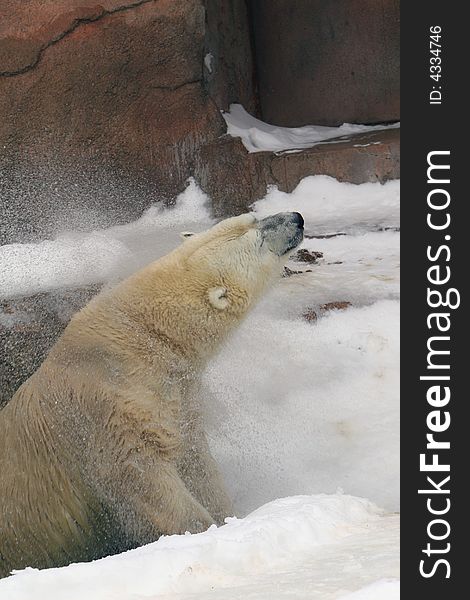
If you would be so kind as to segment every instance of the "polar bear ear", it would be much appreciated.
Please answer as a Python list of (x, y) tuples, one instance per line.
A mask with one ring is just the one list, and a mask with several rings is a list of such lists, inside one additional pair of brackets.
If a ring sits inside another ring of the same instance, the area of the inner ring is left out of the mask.
[(195, 235), (195, 233), (190, 231), (182, 231), (184, 232), (180, 232), (180, 236), (182, 239), (186, 239)]
[(227, 289), (223, 287), (215, 287), (209, 289), (207, 293), (210, 304), (217, 309), (224, 310), (229, 305), (229, 301), (227, 297)]

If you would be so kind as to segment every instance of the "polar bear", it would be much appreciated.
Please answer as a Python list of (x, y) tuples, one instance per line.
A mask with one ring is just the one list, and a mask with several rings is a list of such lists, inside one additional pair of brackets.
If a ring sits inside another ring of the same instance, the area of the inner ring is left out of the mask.
[(201, 371), (228, 334), (237, 325), (279, 271), (281, 265), (303, 238), (303, 219), (299, 213), (282, 213), (258, 221), (251, 213), (224, 220), (207, 231), (190, 237), (172, 252), (149, 265), (110, 290), (101, 293), (75, 315), (39, 369), (22, 385), (0, 414), (0, 576), (27, 566), (43, 568), (98, 558), (156, 540), (162, 534), (200, 532), (233, 513), (230, 502), (205, 438), (200, 408), (197, 401)]

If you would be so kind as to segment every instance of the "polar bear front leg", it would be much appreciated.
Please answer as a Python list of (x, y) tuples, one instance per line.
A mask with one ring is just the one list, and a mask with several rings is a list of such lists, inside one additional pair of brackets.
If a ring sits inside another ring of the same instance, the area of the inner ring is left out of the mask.
[(101, 486), (101, 497), (117, 519), (128, 538), (139, 544), (155, 541), (160, 535), (181, 534), (186, 532), (197, 533), (204, 531), (213, 524), (214, 520), (206, 509), (194, 498), (181, 479), (174, 464), (167, 460), (161, 459), (153, 460), (141, 456), (136, 460), (131, 460), (115, 465), (111, 478)]
[(217, 525), (223, 525), (226, 517), (234, 515), (232, 502), (226, 490), (224, 482), (216, 461), (212, 456), (204, 432), (197, 428), (189, 437), (184, 445), (184, 453), (179, 465), (179, 471), (186, 486), (201, 505), (207, 509), (214, 519)]
[(205, 530), (215, 522), (207, 510), (202, 506), (190, 492), (180, 477), (175, 466), (171, 462), (163, 461), (158, 461), (156, 465), (154, 482), (150, 481), (143, 486), (137, 485), (140, 493), (134, 497), (133, 501), (137, 514), (155, 524), (158, 533), (165, 534), (184, 533), (188, 531), (192, 533), (197, 533)]

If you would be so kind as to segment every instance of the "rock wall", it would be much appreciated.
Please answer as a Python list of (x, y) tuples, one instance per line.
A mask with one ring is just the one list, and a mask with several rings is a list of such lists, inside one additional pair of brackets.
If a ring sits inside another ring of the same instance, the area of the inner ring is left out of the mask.
[(211, 197), (214, 215), (221, 218), (248, 211), (252, 203), (264, 196), (268, 185), (275, 185), (282, 191), (291, 192), (304, 177), (317, 174), (328, 175), (342, 181), (358, 184), (366, 182), (382, 182), (400, 177), (400, 129), (389, 129), (339, 138), (300, 151), (247, 153), (240, 139), (224, 136), (202, 147), (196, 161), (195, 172), (200, 185)]
[(218, 108), (227, 111), (231, 103), (241, 103), (251, 115), (259, 115), (259, 111), (251, 23), (251, 17), (247, 0), (205, 0), (206, 14), (206, 32), (204, 58), (204, 80), (206, 89)]
[(399, 120), (399, 0), (253, 0), (252, 4), (256, 47), (256, 57), (261, 114), (264, 120), (278, 125), (297, 126), (314, 123), (321, 125), (338, 125), (345, 122), (358, 123), (373, 123)]
[[(64, 229), (94, 229), (135, 219), (154, 201), (171, 203), (190, 175), (195, 175), (214, 200), (217, 215), (226, 215), (264, 194), (265, 184), (283, 181), (270, 170), (271, 159), (251, 158), (239, 145), (221, 140), (226, 128), (219, 111), (240, 101), (251, 113), (281, 124), (387, 120), (397, 118), (396, 59), (396, 0), (296, 0), (252, 0), (103, 0), (98, 4), (93, 0), (4, 0), (0, 4), (0, 201), (0, 243), (23, 242), (52, 236)], [(304, 153), (301, 174), (327, 173), (345, 178), (347, 158), (338, 154), (326, 164), (314, 153)], [(374, 163), (372, 172), (364, 171), (361, 179), (384, 178)], [(220, 183), (221, 173), (230, 175), (225, 186)], [(281, 162), (291, 165), (300, 161), (298, 157)], [(234, 172), (239, 174), (238, 185), (232, 184)]]
[(224, 133), (225, 125), (216, 105), (209, 99), (203, 83), (203, 64), (206, 29), (204, 3), (199, 0), (103, 0), (57, 0), (41, 1), (3, 0), (0, 18), (0, 146), (5, 150), (2, 160), (5, 209), (7, 213), (8, 231), (3, 227), (4, 240), (19, 240), (49, 233), (60, 213), (93, 212), (99, 225), (105, 225), (110, 215), (114, 223), (138, 216), (145, 206), (158, 199), (170, 201), (183, 187), (192, 170), (192, 161), (200, 146)]
[(79, 310), (98, 292), (100, 286), (91, 286), (67, 290), (59, 290), (11, 300), (0, 300), (0, 408), (7, 403), (21, 384), (36, 371), (46, 357), (48, 352), (69, 321), (73, 314)]

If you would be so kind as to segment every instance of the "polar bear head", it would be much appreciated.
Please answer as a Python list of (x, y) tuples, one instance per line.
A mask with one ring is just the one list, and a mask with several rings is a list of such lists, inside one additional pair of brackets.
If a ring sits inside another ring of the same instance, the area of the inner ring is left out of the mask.
[(298, 212), (281, 213), (259, 220), (252, 214), (245, 214), (222, 221), (207, 231), (190, 236), (172, 252), (146, 267), (122, 283), (115, 294), (121, 310), (125, 311), (132, 321), (141, 321), (146, 330), (158, 334), (159, 338), (171, 340), (194, 363), (194, 357), (208, 357), (231, 330), (238, 325), (266, 288), (279, 274), (290, 253), (303, 239), (303, 218)]
[(187, 270), (206, 288), (206, 299), (213, 308), (220, 311), (227, 310), (233, 313), (243, 312), (247, 309), (279, 272), (282, 265), (287, 259), (291, 251), (302, 242), (304, 221), (298, 212), (288, 212), (273, 215), (258, 221), (253, 214), (245, 214), (224, 220), (206, 232), (193, 236), (184, 243), (181, 250)]

